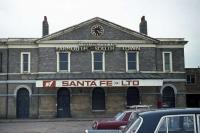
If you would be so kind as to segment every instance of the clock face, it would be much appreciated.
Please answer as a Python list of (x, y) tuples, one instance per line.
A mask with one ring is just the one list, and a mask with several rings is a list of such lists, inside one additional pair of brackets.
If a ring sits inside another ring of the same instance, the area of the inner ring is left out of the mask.
[(104, 31), (103, 27), (100, 25), (97, 24), (91, 27), (91, 34), (95, 36), (99, 36), (103, 35)]

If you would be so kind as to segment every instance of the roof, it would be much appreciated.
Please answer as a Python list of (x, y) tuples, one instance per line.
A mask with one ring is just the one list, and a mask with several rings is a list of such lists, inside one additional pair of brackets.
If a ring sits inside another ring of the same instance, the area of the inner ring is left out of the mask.
[(126, 28), (114, 23), (104, 19), (97, 17), (91, 19), (78, 24), (65, 29), (59, 31), (43, 37), (43, 38), (38, 39), (37, 41), (38, 43), (42, 41), (51, 40), (51, 39), (64, 34), (80, 28), (81, 27), (82, 27), (91, 23), (97, 22), (100, 23), (104, 24), (111, 27), (115, 29), (117, 29), (123, 32), (125, 32), (131, 35), (133, 35), (139, 38), (143, 38), (142, 39), (151, 41), (155, 43), (157, 43), (160, 41), (156, 39), (146, 35), (130, 29)]

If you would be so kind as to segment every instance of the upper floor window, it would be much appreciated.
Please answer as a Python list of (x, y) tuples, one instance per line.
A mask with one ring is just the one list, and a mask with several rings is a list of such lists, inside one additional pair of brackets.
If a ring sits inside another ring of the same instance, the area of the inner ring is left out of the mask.
[(95, 71), (105, 71), (105, 52), (92, 52), (92, 69), (93, 73)]
[(128, 51), (130, 52), (126, 52), (126, 70), (127, 72), (134, 71), (139, 71), (139, 66), (138, 59), (139, 61), (138, 52), (132, 51)]
[(3, 56), (1, 52), (0, 54), (0, 72), (2, 72), (2, 57), (3, 59), (2, 55)]
[(172, 72), (172, 53), (170, 52), (163, 52), (163, 71), (166, 72)]
[(57, 55), (57, 70), (58, 72), (63, 71), (70, 72), (70, 52), (58, 52)]
[(29, 73), (30, 71), (30, 52), (22, 52), (21, 55), (21, 73)]
[(187, 84), (194, 84), (195, 82), (195, 75), (187, 75)]

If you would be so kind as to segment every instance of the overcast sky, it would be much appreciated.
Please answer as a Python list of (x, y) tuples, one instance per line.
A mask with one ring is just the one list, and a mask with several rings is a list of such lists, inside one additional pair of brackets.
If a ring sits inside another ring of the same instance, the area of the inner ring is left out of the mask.
[(120, 25), (134, 30), (139, 32), (139, 25), (141, 16), (145, 15), (148, 25), (148, 35), (155, 38), (186, 38), (184, 39), (190, 42), (185, 46), (185, 67), (196, 67), (200, 66), (200, 0), (0, 0), (0, 38), (27, 37), (32, 38), (36, 38), (41, 37), (42, 33), (42, 25), (43, 17), (47, 16), (48, 21), (50, 30), (50, 34), (55, 32), (82, 22), (95, 17), (100, 17)]

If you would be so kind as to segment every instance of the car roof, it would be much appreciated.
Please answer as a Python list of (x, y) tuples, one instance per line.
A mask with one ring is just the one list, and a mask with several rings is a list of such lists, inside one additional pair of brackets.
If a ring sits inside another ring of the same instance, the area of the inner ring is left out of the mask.
[(158, 116), (169, 115), (188, 114), (193, 114), (200, 113), (200, 108), (184, 108), (180, 109), (174, 108), (170, 108), (168, 109), (164, 109), (149, 111), (143, 112), (138, 114), (142, 116), (153, 115), (151, 116), (155, 115)]
[[(151, 132), (155, 131), (155, 129), (160, 120), (163, 116), (173, 115), (190, 114), (200, 114), (200, 108), (191, 108), (177, 109), (172, 108), (168, 109), (161, 109), (152, 111), (148, 111), (137, 114), (143, 118), (142, 128), (141, 126), (143, 132)], [(146, 128), (147, 127), (149, 128)]]

